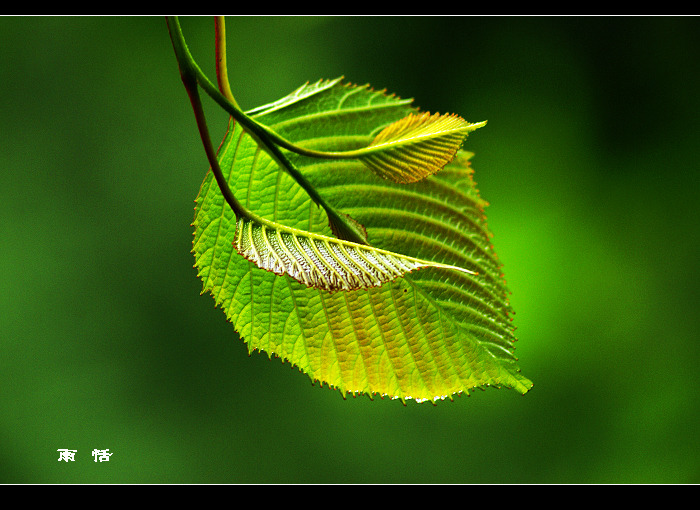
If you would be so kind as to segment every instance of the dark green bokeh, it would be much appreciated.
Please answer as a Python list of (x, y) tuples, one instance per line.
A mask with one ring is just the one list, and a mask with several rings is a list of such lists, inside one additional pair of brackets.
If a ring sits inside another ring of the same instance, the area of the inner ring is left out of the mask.
[[(0, 18), (0, 199), (5, 240), (0, 251), (2, 298), (0, 305), (0, 483), (326, 483), (562, 483), (700, 483), (699, 337), (695, 322), (698, 299), (698, 137), (700, 34), (698, 18), (414, 17), (228, 18), (229, 70), (234, 94), (245, 109), (276, 100), (305, 82), (338, 76), (414, 99), (423, 110), (458, 113), (471, 121), (490, 121), (468, 139), (480, 190), (489, 203), (489, 221), (512, 293), (521, 368), (536, 384), (528, 395), (493, 389), (434, 406), (359, 398), (343, 400), (337, 392), (312, 386), (307, 376), (260, 353), (250, 356), (210, 296), (201, 296), (191, 254), (193, 202), (207, 166), (163, 18)], [(181, 23), (194, 54), (213, 79), (213, 20), (184, 18)], [(222, 138), (226, 117), (208, 101), (212, 134)], [(76, 463), (57, 462), (59, 448), (78, 449)], [(114, 452), (109, 463), (95, 463), (89, 453), (96, 448)]]

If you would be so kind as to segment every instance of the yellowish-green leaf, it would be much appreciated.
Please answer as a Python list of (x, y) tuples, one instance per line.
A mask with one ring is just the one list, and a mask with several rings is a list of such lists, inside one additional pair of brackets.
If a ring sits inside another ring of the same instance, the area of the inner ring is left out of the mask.
[(437, 172), (450, 162), (461, 147), (468, 133), (485, 125), (485, 122), (469, 123), (457, 115), (425, 114), (411, 114), (391, 124), (381, 131), (367, 148), (357, 158), (379, 176), (400, 183), (412, 183), (423, 179)]
[[(439, 173), (409, 185), (378, 177), (357, 160), (323, 160), (292, 153), (288, 155), (316, 190), (341, 214), (348, 214), (366, 229), (366, 240), (372, 247), (408, 257), (463, 268), (478, 274), (429, 266), (378, 285), (335, 293), (302, 283), (286, 270), (281, 276), (240, 255), (236, 248), (237, 217), (226, 203), (210, 171), (205, 178), (196, 201), (193, 252), (204, 292), (210, 292), (250, 350), (260, 350), (292, 363), (314, 380), (348, 393), (431, 401), (489, 386), (513, 388), (524, 394), (533, 384), (522, 374), (513, 351), (515, 338), (508, 293), (486, 221), (484, 205), (473, 181), (469, 154), (461, 150)], [(362, 86), (349, 85), (336, 80), (306, 85), (287, 98), (255, 110), (255, 118), (294, 143), (324, 151), (348, 151), (366, 148), (386, 126), (418, 112), (409, 102)], [(218, 151), (221, 170), (239, 202), (269, 222), (333, 239), (328, 217), (288, 173), (279, 167), (237, 124), (232, 123)], [(262, 265), (290, 268), (306, 260), (301, 250), (301, 259), (282, 262), (268, 257)], [(301, 238), (287, 235), (275, 250), (277, 254)], [(258, 232), (252, 236), (256, 245), (262, 238)], [(243, 230), (263, 227), (241, 224)]]

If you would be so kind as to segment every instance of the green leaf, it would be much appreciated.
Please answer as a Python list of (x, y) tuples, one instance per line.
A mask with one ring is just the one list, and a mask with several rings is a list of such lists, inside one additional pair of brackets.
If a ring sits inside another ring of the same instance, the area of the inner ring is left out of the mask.
[[(366, 171), (362, 162), (325, 160), (289, 153), (289, 157), (327, 202), (364, 225), (371, 247), (416, 259), (462, 268), (479, 274), (428, 267), (377, 286), (348, 291), (331, 292), (301, 283), (287, 273), (282, 276), (258, 267), (235, 250), (237, 218), (225, 202), (211, 173), (207, 173), (196, 200), (193, 251), (204, 292), (210, 292), (251, 351), (260, 350), (293, 363), (313, 380), (339, 389), (343, 393), (377, 395), (403, 399), (434, 400), (488, 386), (509, 387), (525, 394), (532, 383), (521, 374), (513, 350), (514, 332), (507, 290), (486, 223), (484, 206), (472, 179), (468, 153), (460, 152), (441, 172), (410, 185), (396, 183)], [(295, 143), (325, 150), (355, 150), (368, 146), (385, 127), (417, 111), (410, 102), (364, 86), (355, 86), (335, 80), (308, 84), (279, 101), (253, 111), (255, 118)], [(233, 121), (218, 151), (220, 165), (239, 202), (281, 231), (289, 229), (333, 239), (327, 216), (290, 177)]]

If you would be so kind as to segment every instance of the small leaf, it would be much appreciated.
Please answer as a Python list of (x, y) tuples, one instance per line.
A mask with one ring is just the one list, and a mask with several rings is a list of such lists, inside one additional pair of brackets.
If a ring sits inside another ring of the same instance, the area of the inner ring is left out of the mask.
[(472, 271), (457, 267), (418, 259), (380, 249), (291, 228), (259, 218), (255, 219), (241, 217), (237, 219), (234, 246), (239, 253), (259, 267), (279, 275), (287, 274), (306, 286), (329, 291), (362, 289), (379, 286), (415, 270), (427, 267), (451, 269), (474, 275)]
[(380, 132), (359, 158), (364, 164), (381, 177), (400, 183), (409, 183), (421, 180), (437, 172), (453, 159), (469, 132), (485, 125), (485, 122), (477, 123), (469, 123), (458, 115), (436, 114), (426, 113), (420, 114), (411, 114), (389, 125)]

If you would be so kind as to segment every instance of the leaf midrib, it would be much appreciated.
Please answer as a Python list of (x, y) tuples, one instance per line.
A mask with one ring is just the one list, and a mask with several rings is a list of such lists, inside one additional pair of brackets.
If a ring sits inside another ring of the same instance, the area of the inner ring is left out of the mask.
[[(285, 120), (278, 121), (272, 124), (265, 124), (270, 128), (276, 131), (285, 131), (291, 128), (298, 128), (306, 123), (316, 124), (323, 121), (324, 118), (339, 117), (349, 115), (355, 115), (380, 110), (399, 109), (411, 104), (409, 100), (403, 100), (408, 102), (398, 103), (390, 103), (378, 105), (371, 105), (364, 107), (353, 107), (334, 110), (329, 110), (322, 112), (307, 113), (302, 115)], [(294, 140), (295, 144), (300, 141)]]

